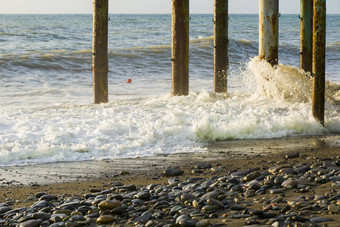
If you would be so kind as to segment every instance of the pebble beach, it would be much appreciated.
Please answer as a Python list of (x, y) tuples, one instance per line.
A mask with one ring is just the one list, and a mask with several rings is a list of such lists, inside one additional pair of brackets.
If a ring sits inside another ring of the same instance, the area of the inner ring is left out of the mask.
[[(8, 169), (1, 168), (2, 184), (0, 190), (0, 226), (7, 226), (215, 226), (340, 226), (340, 143), (339, 136), (330, 136), (287, 138), (274, 140), (234, 141), (215, 142), (207, 145), (207, 152), (198, 154), (176, 154), (165, 156), (110, 161), (75, 163), (59, 163), (46, 166), (9, 167)], [(45, 178), (39, 174), (34, 174), (34, 169), (46, 172)], [(26, 171), (33, 174), (22, 174)], [(77, 173), (77, 168), (82, 170)]]
[(293, 14), (280, 16), (279, 48), (275, 66), (258, 57), (261, 38), (258, 33), (259, 16), (255, 14), (233, 14), (228, 17), (228, 68), (228, 93), (212, 93), (214, 82), (212, 75), (216, 45), (213, 21), (218, 22), (212, 14), (191, 14), (189, 31), (190, 83), (188, 96), (172, 96), (171, 79), (173, 59), (172, 19), (170, 14), (111, 14), (108, 24), (108, 90), (104, 92), (110, 97), (107, 103), (93, 106), (93, 86), (98, 83), (91, 80), (93, 56), (97, 55), (92, 33), (93, 18), (91, 14), (43, 14), (1, 14), (0, 19), (0, 39), (4, 44), (0, 49), (0, 133), (0, 226), (26, 227), (53, 226), (202, 227), (206, 226), (333, 227), (340, 226), (340, 85), (339, 68), (340, 50), (339, 15), (327, 15), (326, 71), (325, 124), (315, 121), (311, 110), (313, 85), (311, 74), (299, 68), (300, 44), (300, 16)]

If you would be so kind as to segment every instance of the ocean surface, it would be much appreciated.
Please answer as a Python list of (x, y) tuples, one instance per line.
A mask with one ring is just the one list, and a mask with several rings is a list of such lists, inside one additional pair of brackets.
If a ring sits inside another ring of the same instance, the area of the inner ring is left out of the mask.
[[(274, 138), (291, 136), (340, 133), (340, 15), (327, 15), (327, 48), (326, 65), (327, 87), (326, 122), (323, 128), (311, 115), (311, 93), (312, 83), (310, 77), (299, 69), (299, 15), (280, 15), (279, 59), (280, 65), (275, 68), (257, 60), (258, 48), (258, 15), (230, 15), (229, 26), (230, 48), (230, 65), (227, 95), (213, 93), (213, 15), (191, 15), (190, 26), (190, 96), (181, 97), (171, 96), (171, 15), (110, 15), (109, 28), (109, 104), (93, 105), (93, 96), (91, 62), (92, 34), (92, 15), (0, 15), (0, 166), (36, 164), (54, 162), (110, 159), (182, 152), (202, 152), (206, 143), (218, 140)], [(125, 82), (131, 77), (132, 83)]]

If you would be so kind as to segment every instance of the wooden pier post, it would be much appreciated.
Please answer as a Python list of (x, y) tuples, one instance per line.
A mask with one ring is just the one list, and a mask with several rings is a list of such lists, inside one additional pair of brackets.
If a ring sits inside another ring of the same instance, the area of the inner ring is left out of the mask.
[(94, 102), (95, 104), (108, 102), (108, 0), (94, 0), (93, 3), (94, 10), (93, 13), (93, 34), (92, 67), (93, 76), (94, 98)]
[(190, 21), (189, 12), (189, 0), (172, 0), (172, 59), (172, 95), (188, 95), (189, 91), (189, 19)]
[(229, 64), (228, 57), (228, 0), (215, 0), (215, 4), (214, 19), (214, 92), (227, 92), (227, 77)]
[(259, 0), (259, 57), (261, 60), (264, 59), (272, 65), (278, 64), (278, 33), (279, 35), (278, 29), (279, 25), (278, 21), (279, 13), (278, 9), (279, 9), (279, 0)]
[(301, 19), (300, 26), (300, 68), (302, 69), (306, 72), (312, 72), (312, 61), (313, 27), (313, 0), (300, 0), (300, 21)]
[(326, 33), (326, 0), (314, 0), (314, 5), (313, 28), (313, 65), (312, 69), (313, 81), (312, 111), (314, 118), (318, 121), (324, 126), (324, 119), (325, 97), (325, 55)]

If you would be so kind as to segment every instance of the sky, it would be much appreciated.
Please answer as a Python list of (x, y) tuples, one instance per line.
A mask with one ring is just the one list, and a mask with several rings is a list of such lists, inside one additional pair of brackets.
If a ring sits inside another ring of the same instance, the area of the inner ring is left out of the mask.
[[(81, 14), (92, 14), (92, 6), (93, 0), (0, 0), (0, 14), (62, 14), (66, 13)], [(171, 8), (172, 0), (109, 0), (109, 13), (117, 13), (126, 14), (124, 13), (141, 14), (149, 13), (158, 14), (167, 14), (171, 13)], [(247, 14), (249, 13), (258, 14), (258, 0), (229, 0), (229, 13), (242, 13)], [(209, 14), (213, 13), (214, 0), (190, 0), (190, 13), (194, 14), (199, 13)], [(280, 0), (280, 12), (283, 14), (298, 14), (299, 10), (300, 0)], [(340, 0), (327, 0), (327, 14), (340, 14)]]

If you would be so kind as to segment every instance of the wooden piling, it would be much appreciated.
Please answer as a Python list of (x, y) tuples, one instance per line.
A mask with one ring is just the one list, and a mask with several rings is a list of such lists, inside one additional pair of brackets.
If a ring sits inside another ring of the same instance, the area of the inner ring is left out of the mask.
[(279, 35), (278, 29), (279, 25), (278, 21), (279, 13), (279, 0), (259, 0), (259, 57), (261, 60), (264, 59), (272, 65), (278, 64), (278, 33)]
[(313, 27), (313, 0), (300, 0), (300, 54), (300, 68), (304, 70), (306, 72), (312, 72), (312, 61)]
[(214, 92), (227, 92), (227, 77), (229, 64), (228, 57), (228, 0), (216, 0), (214, 5), (215, 9), (214, 14)]
[(314, 118), (318, 121), (324, 126), (324, 119), (325, 97), (325, 55), (326, 33), (326, 0), (314, 0), (314, 5), (313, 28), (313, 65), (312, 69), (313, 81), (312, 111)]
[(189, 0), (172, 0), (172, 63), (172, 95), (188, 95), (189, 91), (189, 19), (190, 21), (189, 12)]
[(108, 102), (108, 0), (94, 0), (93, 3), (94, 10), (93, 11), (93, 34), (92, 67), (93, 77), (94, 99), (95, 104)]

